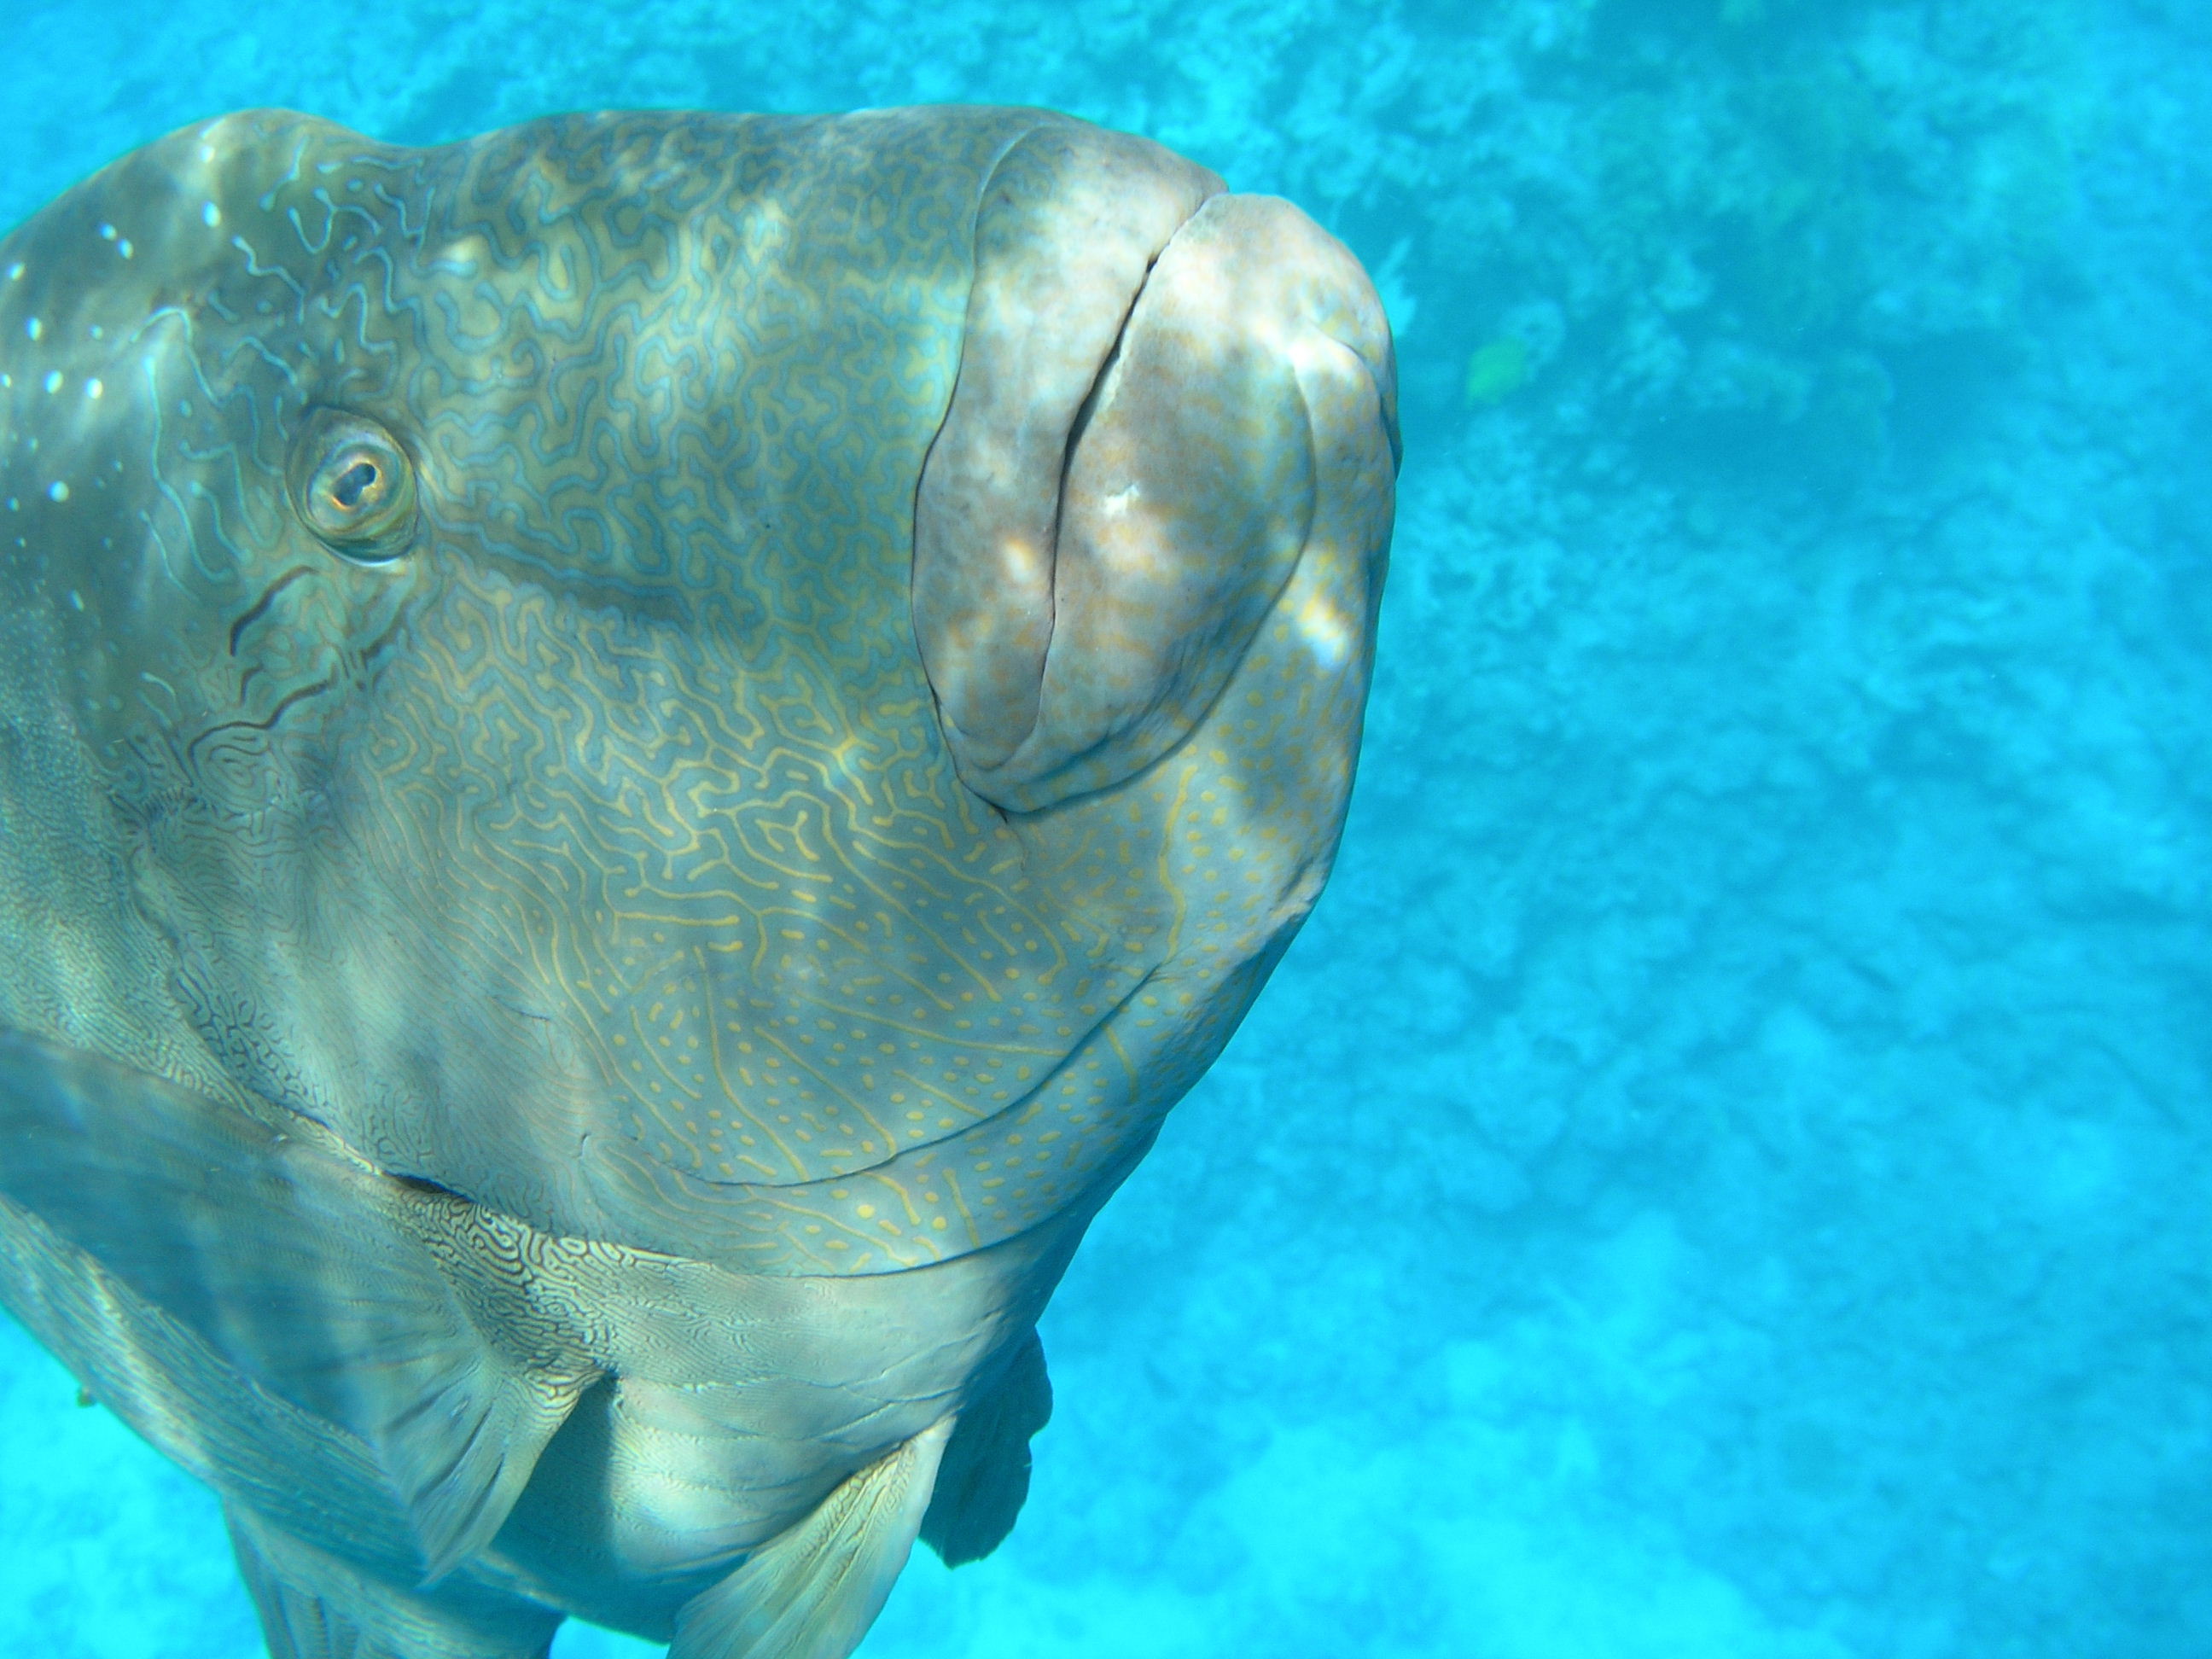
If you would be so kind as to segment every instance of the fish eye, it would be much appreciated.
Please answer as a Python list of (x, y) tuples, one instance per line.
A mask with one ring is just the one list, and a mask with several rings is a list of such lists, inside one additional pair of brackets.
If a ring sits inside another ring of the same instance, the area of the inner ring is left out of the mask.
[(384, 564), (401, 557), (411, 545), (417, 515), (414, 471), (407, 454), (390, 432), (370, 417), (325, 408), (313, 411), (294, 445), (289, 481), (296, 509), (312, 532), (337, 554), (358, 563)]

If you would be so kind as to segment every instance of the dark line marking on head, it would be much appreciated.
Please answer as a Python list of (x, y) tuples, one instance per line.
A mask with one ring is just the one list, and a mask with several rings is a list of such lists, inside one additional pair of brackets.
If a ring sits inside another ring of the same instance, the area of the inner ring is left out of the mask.
[(254, 605), (234, 623), (229, 631), (229, 652), (234, 657), (237, 654), (240, 641), (244, 630), (264, 616), (281, 592), (298, 579), (314, 574), (314, 567), (304, 565), (292, 568), (278, 578), (266, 588)]

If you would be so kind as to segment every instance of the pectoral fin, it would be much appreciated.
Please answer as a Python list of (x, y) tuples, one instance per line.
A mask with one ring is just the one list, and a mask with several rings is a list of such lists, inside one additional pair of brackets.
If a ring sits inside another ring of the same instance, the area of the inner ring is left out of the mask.
[(268, 1393), (356, 1437), (374, 1452), (411, 1515), (433, 1582), (482, 1547), (501, 1525), (543, 1449), (592, 1376), (588, 1368), (516, 1345), (502, 1302), (487, 1318), (481, 1270), (457, 1256), (448, 1212), (471, 1207), (448, 1193), (420, 1193), (354, 1161), (303, 1123), (298, 1134), (279, 1133), (228, 1106), (104, 1058), (0, 1031), (0, 1194), (24, 1208)]
[(803, 1521), (761, 1547), (732, 1573), (696, 1597), (680, 1611), (668, 1659), (846, 1659), (866, 1633), (905, 1563), (930, 1500), (953, 1420), (948, 1417), (842, 1483)]
[(408, 1506), (426, 1558), (425, 1584), (434, 1584), (487, 1545), (505, 1521), (544, 1450), (595, 1375), (586, 1372), (545, 1378), (519, 1374), (489, 1359), (479, 1340), (425, 1352), (410, 1370), (410, 1403), (383, 1424), (377, 1440), (383, 1464)]

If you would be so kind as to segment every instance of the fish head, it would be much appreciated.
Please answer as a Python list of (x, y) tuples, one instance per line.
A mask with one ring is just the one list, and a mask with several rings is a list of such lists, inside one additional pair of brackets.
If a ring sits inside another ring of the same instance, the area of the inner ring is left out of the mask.
[(171, 1009), (195, 1048), (117, 1055), (192, 1082), (210, 1068), (256, 1103), (316, 1120), (390, 1174), (441, 1185), (546, 1228), (787, 1273), (868, 1273), (934, 1261), (1018, 1234), (1108, 1187), (1233, 1028), (1326, 875), (1352, 775), (1397, 462), (1389, 337), (1357, 263), (1288, 204), (1238, 196), (1157, 147), (1032, 111), (945, 110), (830, 118), (567, 117), (432, 149), (382, 145), (313, 118), (259, 111), (195, 126), (117, 161), (0, 242), (0, 563), (15, 623), (5, 719), (64, 758), (12, 787), (76, 798), (69, 834), (18, 837), (21, 869), (91, 856), (118, 872), (113, 909), (38, 933), (49, 982), (108, 980)]

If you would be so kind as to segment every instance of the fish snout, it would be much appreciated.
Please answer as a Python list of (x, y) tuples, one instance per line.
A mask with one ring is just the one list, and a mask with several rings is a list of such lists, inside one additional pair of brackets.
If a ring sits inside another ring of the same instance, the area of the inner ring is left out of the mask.
[[(1126, 224), (1103, 260), (1095, 247), (1036, 241), (1001, 253), (1019, 270), (1054, 260), (1083, 264), (1088, 281), (1008, 280), (981, 252), (957, 391), (922, 478), (915, 528), (914, 623), (948, 744), (963, 783), (1006, 811), (1030, 812), (1117, 785), (1181, 744), (1206, 718), (1302, 563), (1316, 550), (1375, 564), (1388, 538), (1397, 451), (1393, 347), (1375, 290), (1350, 252), (1287, 201), (1213, 192), (1198, 203), (1139, 268), (1127, 252), (1145, 240)], [(1349, 618), (1344, 647), (1364, 654), (1371, 615)], [(1158, 217), (1163, 190), (1140, 200)]]

